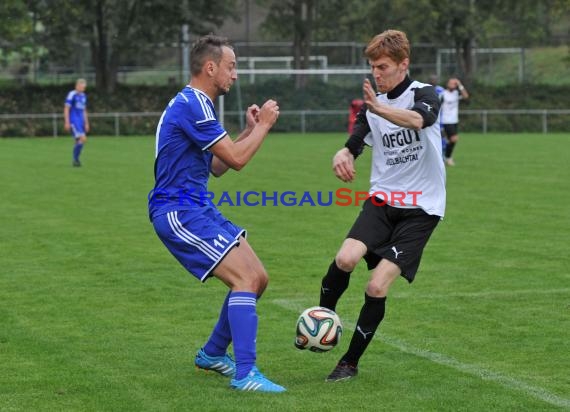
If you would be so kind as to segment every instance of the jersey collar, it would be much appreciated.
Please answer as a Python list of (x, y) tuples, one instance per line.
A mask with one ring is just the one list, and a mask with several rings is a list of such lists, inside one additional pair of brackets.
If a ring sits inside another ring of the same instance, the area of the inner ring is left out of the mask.
[(186, 87), (199, 93), (208, 99), (212, 104), (213, 106), (213, 103), (210, 97), (203, 91), (197, 88), (193, 87), (189, 85), (186, 86)]
[(399, 97), (410, 85), (412, 82), (408, 75), (407, 74), (403, 81), (399, 84), (393, 89), (387, 93), (387, 98), (390, 99), (395, 99)]

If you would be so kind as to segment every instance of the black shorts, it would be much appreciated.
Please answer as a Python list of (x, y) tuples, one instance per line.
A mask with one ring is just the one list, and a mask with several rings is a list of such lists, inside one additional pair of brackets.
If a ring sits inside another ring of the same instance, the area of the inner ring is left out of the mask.
[[(430, 215), (421, 209), (409, 209), (397, 208), (387, 205), (377, 206), (368, 198), (364, 204), (362, 210), (346, 237), (362, 241), (367, 246), (367, 253), (364, 257), (370, 270), (374, 269), (382, 259), (386, 259), (398, 265), (402, 271), (401, 275), (411, 283), (414, 279), (419, 266), (423, 250), (432, 233), (440, 220), (439, 216)], [(379, 198), (378, 203), (382, 202)]]
[(458, 125), (457, 123), (455, 124), (443, 124), (443, 126), (446, 138), (450, 138), (453, 136), (458, 134)]

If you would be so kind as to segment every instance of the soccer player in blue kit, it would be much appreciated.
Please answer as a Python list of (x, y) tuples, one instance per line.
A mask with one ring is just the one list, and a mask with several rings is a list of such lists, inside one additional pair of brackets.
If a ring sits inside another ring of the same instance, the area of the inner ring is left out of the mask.
[[(149, 214), (157, 235), (168, 249), (189, 272), (203, 282), (213, 275), (230, 288), (222, 306), (219, 318), (209, 339), (196, 355), (194, 364), (201, 369), (215, 371), (225, 376), (232, 376), (230, 388), (243, 391), (282, 392), (286, 389), (270, 381), (256, 368), (256, 339), (258, 322), (256, 303), (268, 284), (268, 274), (245, 237), (246, 231), (225, 218), (211, 203), (205, 202), (202, 196), (207, 190), (209, 174), (219, 177), (229, 169), (240, 170), (249, 162), (261, 145), (280, 114), (277, 101), (269, 100), (260, 107), (253, 105), (246, 110), (246, 129), (233, 141), (217, 119), (213, 101), (219, 96), (227, 93), (237, 78), (236, 56), (227, 39), (212, 35), (207, 35), (197, 40), (191, 50), (191, 82), (171, 100), (160, 118), (156, 134), (155, 187), (149, 195)], [(228, 347), (233, 341), (234, 361), (227, 353)]]
[(73, 161), (72, 165), (75, 167), (80, 167), (81, 163), (79, 158), (84, 145), (87, 139), (86, 134), (90, 129), (87, 111), (87, 97), (85, 93), (86, 83), (85, 79), (78, 79), (75, 85), (75, 89), (68, 93), (65, 101), (64, 110), (64, 129), (71, 132), (75, 140), (73, 152)]
[[(438, 84), (438, 76), (433, 73), (430, 77), (429, 82), (434, 88), (441, 104), (443, 98), (443, 93), (445, 88)], [(447, 138), (446, 140), (443, 124), (441, 120), (442, 115), (442, 111), (440, 107), (440, 110), (438, 118), (438, 122), (440, 126), (441, 137), (442, 141), (442, 152), (445, 153), (447, 145)]]

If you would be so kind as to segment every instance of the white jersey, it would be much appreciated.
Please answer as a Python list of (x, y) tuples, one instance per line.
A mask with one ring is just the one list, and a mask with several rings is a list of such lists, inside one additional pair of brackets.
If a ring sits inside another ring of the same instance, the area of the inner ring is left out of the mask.
[[(364, 142), (372, 147), (371, 187), (369, 193), (392, 206), (402, 208), (420, 208), (430, 215), (444, 216), (446, 201), (445, 176), (445, 168), (442, 158), (440, 127), (438, 121), (420, 130), (408, 129), (394, 124), (380, 116), (367, 111), (366, 118), (371, 129)], [(434, 109), (427, 103), (418, 100), (417, 91), (430, 86), (413, 80), (401, 94), (394, 98), (388, 98), (388, 94), (380, 94), (376, 97), (379, 102), (396, 108), (405, 109), (425, 105), (428, 112)]]
[(462, 98), (462, 97), (458, 90), (451, 90), (445, 89), (442, 94), (441, 118), (442, 124), (458, 124), (458, 120), (459, 102)]

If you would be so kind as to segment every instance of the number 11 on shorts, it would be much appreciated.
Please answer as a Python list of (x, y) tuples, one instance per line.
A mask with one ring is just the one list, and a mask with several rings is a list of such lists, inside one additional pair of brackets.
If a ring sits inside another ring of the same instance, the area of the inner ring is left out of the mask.
[[(229, 242), (225, 237), (220, 234), (218, 234), (218, 239), (214, 239), (214, 245), (219, 248), (223, 250), (225, 250), (225, 248), (229, 243)], [(220, 242), (224, 242), (226, 244), (224, 244)]]

